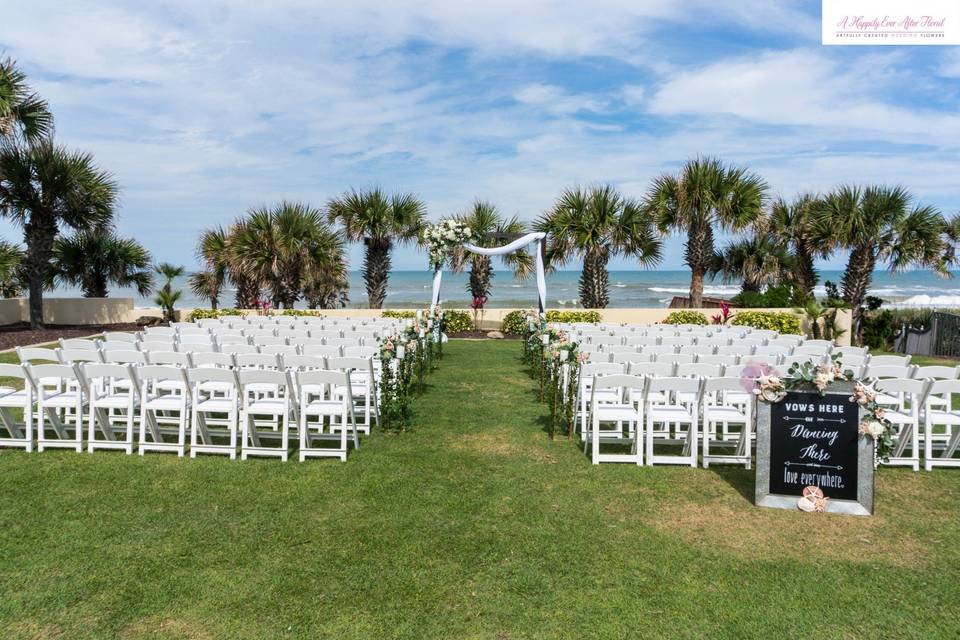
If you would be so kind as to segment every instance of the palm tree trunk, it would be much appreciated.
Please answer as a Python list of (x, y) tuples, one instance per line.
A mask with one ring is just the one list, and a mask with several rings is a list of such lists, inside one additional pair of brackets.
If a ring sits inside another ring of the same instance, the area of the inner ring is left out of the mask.
[(580, 292), (581, 304), (587, 308), (605, 308), (609, 302), (607, 262), (608, 258), (608, 251), (605, 246), (587, 251), (584, 256), (583, 267), (580, 279)]
[(493, 273), (491, 258), (488, 256), (476, 255), (471, 258), (471, 267), (467, 290), (474, 299), (479, 298), (488, 297), (490, 292)]
[(241, 276), (234, 275), (232, 279), (236, 287), (235, 300), (235, 307), (241, 309), (252, 309), (259, 293), (259, 289), (256, 283), (251, 279)]
[(876, 262), (876, 256), (874, 248), (868, 244), (854, 248), (851, 252), (842, 280), (842, 289), (844, 301), (851, 305), (852, 317), (852, 340), (859, 343), (860, 339), (860, 328), (862, 312), (861, 308), (872, 280), (872, 275)]
[(31, 216), (30, 220), (24, 227), (26, 250), (24, 261), (25, 270), (28, 275), (30, 323), (32, 329), (43, 328), (43, 291), (46, 283), (46, 279), (53, 253), (53, 247), (57, 231), (55, 222), (43, 220), (36, 220)]
[(714, 253), (713, 240), (713, 229), (709, 223), (696, 223), (690, 226), (685, 252), (685, 259), (692, 272), (689, 296), (691, 308), (703, 308), (703, 293), (704, 277), (707, 271)]
[(366, 246), (366, 253), (362, 272), (365, 282), (370, 309), (381, 309), (385, 299), (391, 262), (391, 253), (392, 243), (388, 238), (367, 238), (365, 242)]
[(795, 260), (794, 271), (794, 278), (796, 289), (802, 299), (807, 300), (814, 297), (814, 290), (816, 283), (816, 274), (812, 252), (806, 244), (798, 242), (795, 248), (794, 256)]

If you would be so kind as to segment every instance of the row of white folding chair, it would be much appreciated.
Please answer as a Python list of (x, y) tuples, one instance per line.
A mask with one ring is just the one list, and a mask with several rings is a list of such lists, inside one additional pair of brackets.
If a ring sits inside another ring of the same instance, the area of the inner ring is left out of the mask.
[[(129, 454), (133, 451), (135, 423), (139, 422), (139, 453), (150, 451), (172, 451), (184, 456), (188, 423), (192, 424), (191, 457), (203, 452), (236, 455), (239, 420), (242, 459), (250, 455), (275, 455), (287, 460), (291, 418), (298, 421), (301, 461), (312, 456), (334, 456), (346, 460), (348, 430), (356, 448), (358, 444), (351, 371), (315, 369), (288, 370), (192, 368), (87, 363), (81, 367), (68, 365), (0, 365), (0, 375), (22, 379), (22, 389), (0, 388), (0, 421), (10, 437), (0, 439), (0, 446), (17, 446), (32, 451), (34, 425), (37, 429), (37, 449), (62, 447), (82, 450), (85, 430), (88, 452), (98, 449), (120, 449)], [(271, 416), (275, 427), (280, 423), (280, 445), (271, 448), (260, 440), (275, 437), (258, 431), (263, 422), (256, 417)], [(216, 424), (226, 424), (225, 444), (217, 444), (210, 430), (210, 415), (227, 415)], [(340, 439), (340, 448), (314, 448), (314, 440)], [(18, 424), (10, 409), (22, 409), (24, 420)], [(164, 428), (172, 422), (171, 414), (176, 414), (175, 429)]]
[[(680, 464), (696, 467), (700, 459), (700, 446), (702, 442), (704, 467), (717, 462), (742, 464), (750, 468), (753, 414), (753, 400), (732, 399), (733, 394), (742, 399), (745, 391), (739, 378), (654, 377), (620, 374), (597, 376), (591, 389), (590, 416), (590, 431), (584, 436), (584, 451), (590, 446), (592, 462), (627, 462), (639, 465)], [(628, 453), (603, 453), (600, 448), (604, 443), (630, 447)], [(732, 453), (717, 453), (717, 446), (732, 449)], [(733, 438), (729, 437), (733, 426), (739, 427)]]

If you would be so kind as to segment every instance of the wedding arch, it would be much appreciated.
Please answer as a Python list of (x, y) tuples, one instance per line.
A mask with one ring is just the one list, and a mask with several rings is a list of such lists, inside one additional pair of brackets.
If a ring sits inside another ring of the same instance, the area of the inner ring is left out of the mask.
[(481, 255), (490, 256), (504, 255), (516, 252), (533, 243), (538, 298), (538, 308), (540, 313), (546, 313), (546, 289), (543, 257), (545, 250), (546, 232), (532, 232), (525, 234), (488, 234), (487, 239), (507, 241), (505, 245), (497, 247), (481, 247), (471, 242), (471, 230), (462, 223), (453, 219), (446, 219), (428, 228), (424, 233), (424, 239), (429, 248), (431, 266), (434, 270), (431, 304), (431, 311), (439, 304), (443, 267), (455, 246), (460, 246), (467, 251)]

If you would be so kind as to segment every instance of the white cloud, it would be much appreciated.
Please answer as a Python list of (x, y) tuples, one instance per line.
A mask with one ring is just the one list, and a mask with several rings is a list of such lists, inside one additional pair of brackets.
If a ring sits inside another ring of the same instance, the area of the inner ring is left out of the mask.
[(939, 70), (939, 75), (952, 78), (960, 78), (960, 48), (954, 47), (948, 47), (942, 57), (942, 61)]

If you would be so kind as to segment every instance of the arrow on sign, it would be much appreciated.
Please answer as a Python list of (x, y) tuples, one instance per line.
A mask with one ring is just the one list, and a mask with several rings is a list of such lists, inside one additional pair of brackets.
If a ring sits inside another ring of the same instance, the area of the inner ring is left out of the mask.
[(842, 465), (825, 465), (814, 463), (812, 463), (784, 462), (785, 466), (801, 466), (817, 468), (822, 468), (840, 470), (844, 469)]

